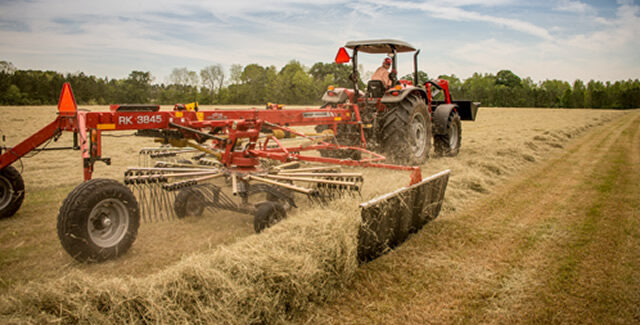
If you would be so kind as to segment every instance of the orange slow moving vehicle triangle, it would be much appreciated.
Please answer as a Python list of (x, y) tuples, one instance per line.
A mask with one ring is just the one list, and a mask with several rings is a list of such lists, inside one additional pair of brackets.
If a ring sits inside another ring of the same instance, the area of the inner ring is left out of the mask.
[(344, 47), (341, 47), (338, 52), (335, 59), (335, 62), (339, 64), (346, 63), (348, 63), (350, 60), (351, 59), (349, 55)]
[(67, 116), (72, 116), (76, 115), (77, 109), (76, 101), (74, 97), (69, 82), (64, 82), (63, 86), (58, 104), (58, 108), (60, 115)]

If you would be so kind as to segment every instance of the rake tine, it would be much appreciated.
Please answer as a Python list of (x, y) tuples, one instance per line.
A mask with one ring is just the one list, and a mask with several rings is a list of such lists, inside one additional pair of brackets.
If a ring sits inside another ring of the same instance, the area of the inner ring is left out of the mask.
[(163, 190), (165, 197), (166, 197), (167, 205), (168, 218), (171, 219), (177, 219), (177, 215), (176, 215), (174, 210), (173, 207), (175, 203), (175, 198), (176, 194), (171, 192), (165, 191)]
[(157, 214), (154, 193), (154, 186), (150, 184), (146, 183), (145, 184), (145, 185), (149, 209), (149, 218), (151, 222), (153, 222)]
[(130, 186), (134, 189), (135, 189), (135, 195), (139, 203), (140, 210), (140, 214), (141, 214), (144, 221), (146, 222), (145, 217), (146, 219), (145, 213), (146, 215), (145, 208), (145, 203), (146, 205), (144, 193), (140, 185), (132, 181)]
[(158, 218), (161, 220), (159, 221), (164, 221), (161, 211), (161, 208), (159, 200), (158, 186), (155, 184), (150, 184), (150, 188), (152, 189), (151, 196), (151, 201), (153, 205), (154, 209), (154, 214), (153, 216)]
[(144, 189), (141, 185), (137, 184), (133, 184), (134, 188), (136, 188), (137, 196), (138, 199), (140, 203), (139, 205), (140, 207), (140, 212), (142, 216), (144, 221), (147, 222), (147, 213), (148, 215), (146, 197), (144, 190)]
[(142, 220), (144, 220), (144, 197), (140, 190), (140, 189), (136, 183), (131, 182), (129, 186), (131, 187), (131, 191), (138, 201), (138, 206), (140, 209), (140, 215), (142, 216)]
[(159, 210), (162, 219), (163, 221), (166, 216), (167, 221), (170, 220), (169, 216), (166, 210), (168, 205), (166, 194), (168, 192), (161, 189), (158, 190), (159, 199), (158, 201), (160, 209)]
[(152, 193), (150, 187), (150, 185), (146, 184), (142, 184), (144, 185), (140, 185), (145, 197), (145, 206), (147, 221), (149, 222), (153, 222), (153, 213), (154, 209), (153, 202)]
[(156, 185), (157, 187), (157, 192), (159, 196), (159, 211), (163, 218), (163, 221), (165, 217), (168, 222), (169, 220), (169, 216), (166, 210), (168, 205), (167, 198), (165, 194), (166, 192), (160, 187)]

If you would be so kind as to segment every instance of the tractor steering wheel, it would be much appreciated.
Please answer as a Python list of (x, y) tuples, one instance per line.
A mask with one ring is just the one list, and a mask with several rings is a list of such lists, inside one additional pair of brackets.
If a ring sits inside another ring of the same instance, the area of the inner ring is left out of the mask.
[(392, 83), (391, 85), (392, 87), (396, 85), (397, 83), (397, 72), (394, 68), (389, 74), (389, 79), (390, 79)]

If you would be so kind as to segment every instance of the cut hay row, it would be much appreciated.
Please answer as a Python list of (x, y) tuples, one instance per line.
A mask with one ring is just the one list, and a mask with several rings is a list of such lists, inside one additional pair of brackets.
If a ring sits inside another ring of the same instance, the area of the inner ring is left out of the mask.
[[(101, 280), (78, 272), (73, 272), (60, 279), (42, 283), (33, 282), (13, 290), (12, 294), (3, 296), (0, 302), (0, 311), (5, 321), (48, 322), (74, 323), (79, 322), (105, 323), (140, 322), (182, 323), (186, 322), (243, 323), (278, 322), (305, 311), (311, 303), (316, 303), (336, 294), (356, 270), (356, 236), (359, 220), (348, 216), (358, 215), (355, 210), (329, 216), (319, 209), (305, 211), (288, 221), (284, 227), (274, 227), (259, 235), (253, 235), (238, 243), (186, 258), (177, 264), (149, 277)], [(323, 214), (321, 218), (314, 217)]]
[[(345, 198), (326, 207), (305, 206), (289, 219), (259, 235), (252, 235), (234, 244), (215, 247), (203, 253), (193, 255), (155, 274), (140, 278), (98, 277), (76, 271), (51, 281), (37, 281), (15, 287), (0, 297), (0, 319), (10, 322), (91, 322), (96, 323), (137, 322), (270, 323), (291, 320), (303, 314), (312, 305), (335, 295), (347, 284), (357, 268), (356, 255), (357, 233), (360, 220), (358, 203), (408, 184), (408, 175), (367, 168), (362, 198)], [(423, 168), (423, 176), (450, 167), (452, 175), (445, 199), (444, 211), (459, 209), (493, 188), (498, 183), (562, 147), (564, 143), (592, 127), (601, 125), (623, 113), (598, 111), (564, 112), (576, 115), (564, 115), (563, 124), (549, 118), (549, 111), (534, 110), (531, 116), (546, 115), (538, 124), (534, 122), (530, 128), (512, 128), (503, 135), (500, 123), (508, 126), (509, 120), (491, 121), (491, 125), (479, 123), (479, 127), (465, 126), (463, 149), (459, 157), (430, 160)], [(515, 111), (484, 109), (480, 116), (510, 115)]]

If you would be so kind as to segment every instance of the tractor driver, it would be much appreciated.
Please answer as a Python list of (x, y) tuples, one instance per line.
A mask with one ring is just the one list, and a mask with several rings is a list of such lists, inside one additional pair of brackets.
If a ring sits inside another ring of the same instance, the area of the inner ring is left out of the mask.
[(371, 78), (371, 80), (378, 80), (382, 81), (385, 87), (388, 88), (391, 86), (392, 82), (389, 77), (389, 71), (388, 71), (391, 66), (392, 62), (391, 58), (386, 57), (383, 61), (382, 66), (380, 67), (376, 70)]

